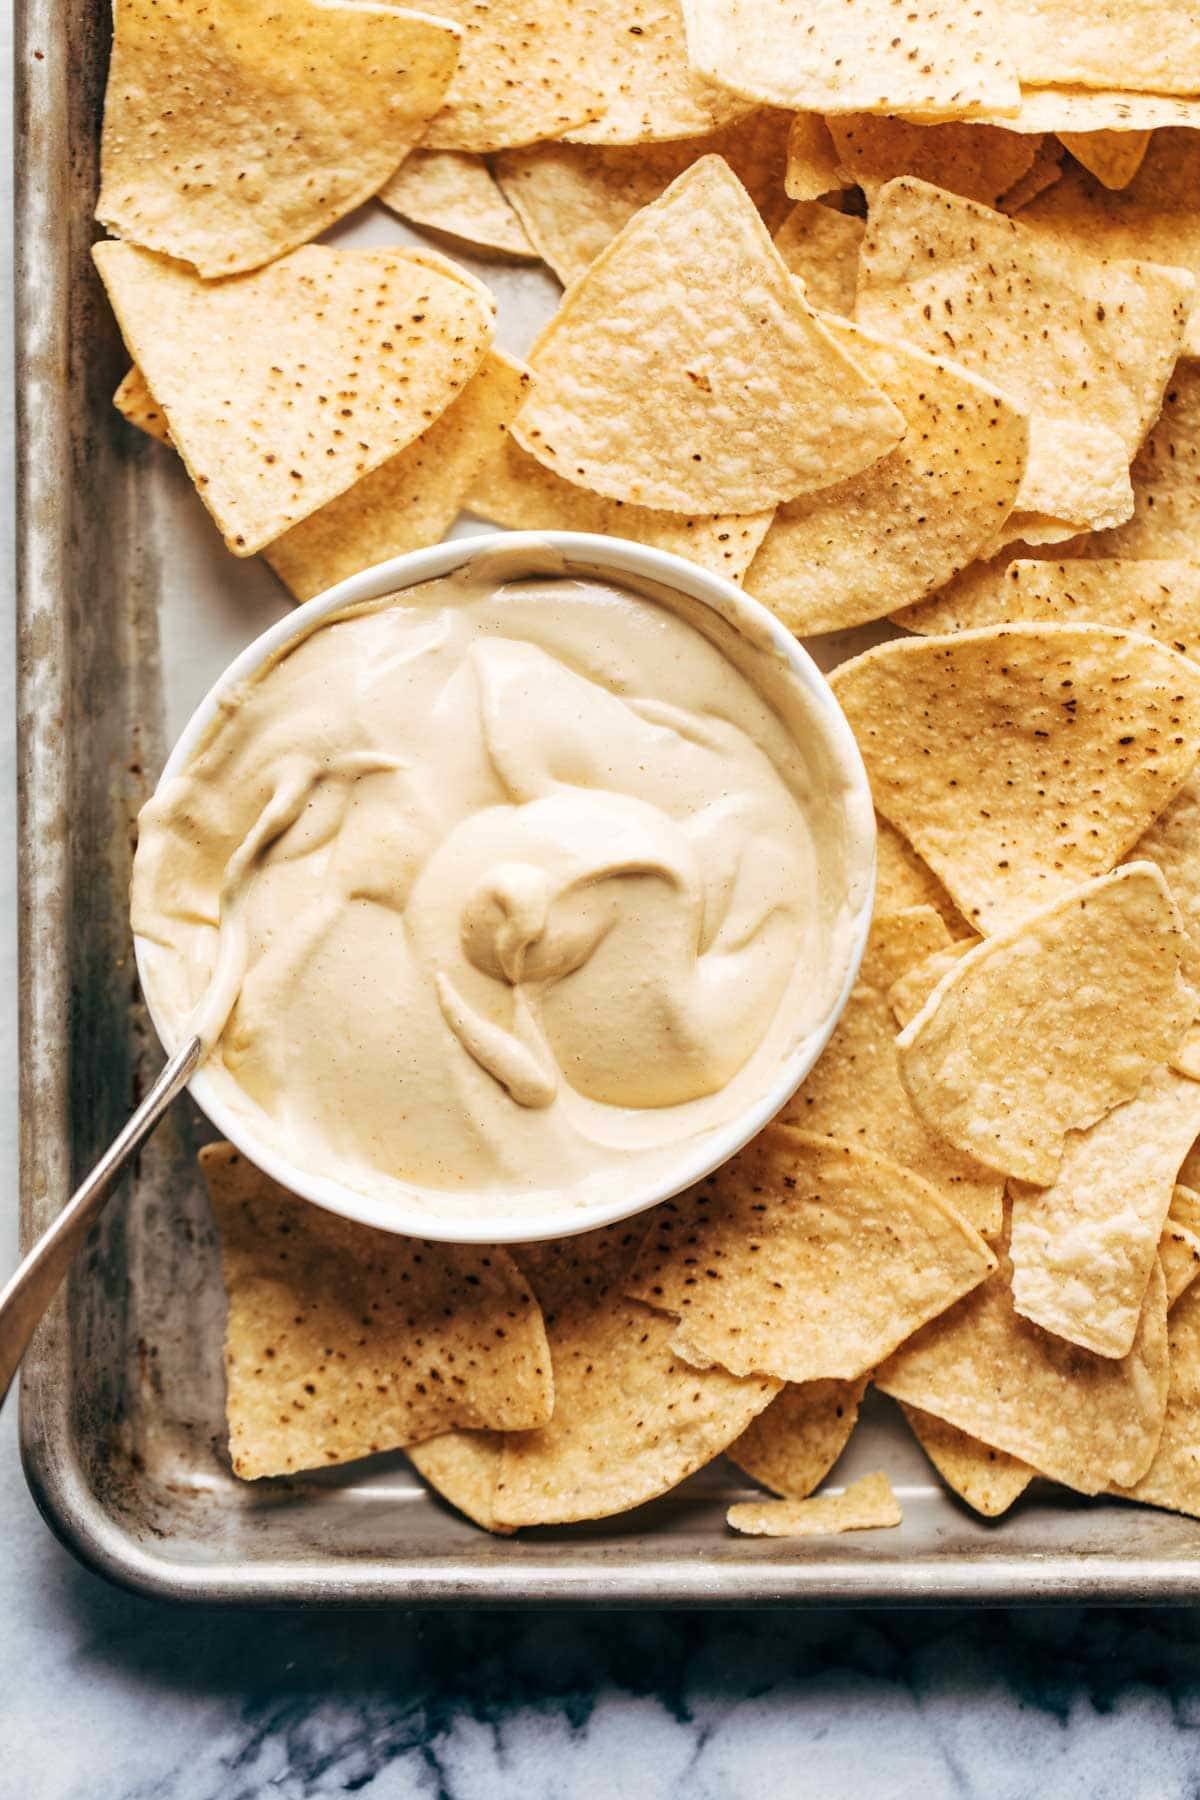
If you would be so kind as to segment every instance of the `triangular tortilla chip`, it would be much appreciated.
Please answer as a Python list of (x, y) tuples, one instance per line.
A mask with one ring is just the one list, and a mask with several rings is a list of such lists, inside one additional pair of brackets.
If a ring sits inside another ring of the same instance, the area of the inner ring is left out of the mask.
[(894, 614), (895, 621), (912, 631), (927, 635), (1019, 620), (1086, 621), (1146, 633), (1200, 660), (1200, 562), (1166, 559), (1113, 559), (1058, 561), (1019, 559), (976, 566), (925, 602)]
[(114, 393), (113, 404), (127, 421), (148, 435), (165, 444), (171, 444), (170, 433), (160, 407), (151, 392), (140, 369), (135, 364), (129, 370)]
[(549, 1417), (553, 1406), (550, 1354), (539, 1309), (520, 1271), (502, 1248), (434, 1244), (377, 1231), (326, 1212), (287, 1192), (225, 1143), (201, 1151), (201, 1163), (221, 1234), (223, 1271), (229, 1306), (225, 1355), (230, 1446), (234, 1472), (246, 1479), (341, 1463), (381, 1450), (410, 1446), (451, 1427), (532, 1427)]
[(677, 1359), (670, 1348), (671, 1323), (622, 1294), (638, 1232), (625, 1225), (521, 1249), (522, 1263), (543, 1306), (554, 1371), (555, 1411), (542, 1429), (506, 1435), (493, 1512), (501, 1523), (516, 1526), (599, 1518), (624, 1511), (664, 1493), (725, 1449), (780, 1390), (769, 1376), (740, 1380), (719, 1369), (700, 1371)]
[(1200, 1288), (1192, 1287), (1170, 1314), (1167, 1326), (1170, 1372), (1165, 1421), (1153, 1460), (1140, 1479), (1110, 1490), (1127, 1498), (1200, 1518)]
[(806, 1499), (831, 1470), (853, 1432), (868, 1377), (864, 1375), (851, 1382), (828, 1380), (786, 1386), (725, 1453), (739, 1468), (776, 1493), (794, 1499)]
[(569, 530), (617, 536), (675, 553), (738, 582), (742, 580), (774, 516), (771, 510), (749, 515), (687, 516), (609, 501), (561, 479), (524, 451), (506, 434), (477, 474), (465, 504), (478, 516), (513, 530)]
[(1163, 1067), (1155, 1071), (1133, 1098), (1109, 1112), (1088, 1130), (1069, 1135), (1058, 1176), (1048, 1188), (1014, 1185), (1012, 1215), (1013, 1298), (1017, 1311), (1058, 1336), (1104, 1356), (1120, 1357), (1129, 1353), (1165, 1225), (1180, 1164), (1200, 1129), (1200, 1084)]
[(1137, 1481), (1151, 1463), (1162, 1427), (1168, 1380), (1166, 1296), (1161, 1270), (1154, 1271), (1133, 1350), (1125, 1359), (1101, 1358), (1067, 1343), (1016, 1315), (1010, 1296), (1011, 1264), (1002, 1250), (1000, 1267), (988, 1281), (913, 1337), (875, 1373), (880, 1390), (947, 1421), (964, 1432), (1027, 1463), (1041, 1473), (1087, 1493), (1097, 1493), (1114, 1481)]
[(530, 383), (529, 371), (501, 352), (491, 351), (459, 396), (414, 443), (269, 545), (265, 557), (298, 600), (306, 600), (351, 575), (395, 555), (438, 542), (452, 525), (480, 468), (504, 442), (507, 428)]
[[(1200, 142), (1195, 128), (1156, 131), (1135, 176), (1116, 193), (1082, 168), (1068, 169), (1061, 180), (1023, 212), (1022, 222), (1045, 232), (1049, 254), (1078, 250), (1091, 256), (1175, 265), (1200, 275), (1200, 212), (1195, 201), (1200, 188)], [(1200, 353), (1200, 309), (1193, 309), (1183, 346), (1192, 354)]]
[(834, 1534), (852, 1530), (887, 1528), (902, 1524), (902, 1511), (885, 1473), (880, 1472), (863, 1477), (838, 1494), (823, 1495), (810, 1499), (750, 1502), (731, 1505), (726, 1514), (728, 1526), (747, 1535), (792, 1537)]
[(605, 86), (589, 18), (571, 18), (559, 0), (438, 0), (437, 16), (449, 20), (462, 31), (460, 63), (443, 105), (422, 140), (427, 148), (487, 152), (562, 136), (566, 131), (600, 117), (606, 106)]
[(1041, 141), (1035, 136), (1020, 136), (996, 127), (961, 123), (918, 125), (896, 118), (852, 114), (831, 119), (828, 126), (844, 175), (873, 198), (883, 184), (899, 175), (908, 175), (993, 206), (1031, 169)]
[(1200, 666), (1143, 636), (1085, 624), (1010, 624), (930, 638), (909, 638), (880, 645), (834, 671), (831, 681), (862, 751), (878, 809), (907, 837), (954, 897), (970, 924), (989, 933), (1116, 864), (1183, 786), (1200, 750)]
[(410, 1447), (407, 1454), (420, 1475), (451, 1504), (475, 1523), (494, 1533), (507, 1536), (513, 1529), (497, 1522), (494, 1513), (494, 1492), (500, 1469), (504, 1434), (487, 1431), (453, 1431)]
[(415, 149), (377, 195), (393, 211), (418, 226), (450, 235), (482, 253), (523, 260), (537, 257), (518, 218), (481, 158), (464, 152)]
[(489, 345), (495, 322), (479, 291), (401, 252), (364, 254), (307, 246), (257, 272), (217, 283), (204, 282), (184, 266), (123, 243), (96, 244), (93, 252), (128, 347), (162, 409), (171, 436), (202, 498), (236, 554), (249, 556), (413, 442), (446, 409), (473, 375)]
[(529, 354), (537, 385), (512, 426), (518, 443), (556, 473), (609, 498), (680, 512), (754, 511), (864, 469), (900, 439), (904, 419), (879, 388), (839, 349), (800, 294), (747, 193), (723, 159), (710, 155), (692, 166), (654, 203), (635, 216), (568, 293)]
[(101, 150), (101, 187), (96, 216), (113, 234), (189, 263), (209, 278), (255, 268), (306, 242), (371, 196), (417, 143), (442, 100), (458, 62), (458, 34), (442, 20), (394, 7), (335, 0), (289, 0), (285, 28), (276, 0), (117, 0)]
[(809, 303), (822, 312), (830, 312), (848, 317), (853, 312), (857, 282), (858, 255), (866, 221), (814, 201), (797, 203), (774, 235), (775, 246), (791, 272), (802, 280)]
[(1151, 131), (1106, 131), (1092, 132), (1060, 132), (1060, 140), (1076, 160), (1106, 188), (1114, 191), (1126, 188), (1142, 164), (1152, 137)]
[[(700, 77), (688, 64), (681, 0), (590, 0), (586, 21), (593, 45), (594, 69), (600, 80), (605, 109), (596, 120), (564, 134), (571, 142), (607, 145), (637, 145), (685, 138), (709, 131), (750, 110), (747, 104)], [(569, 16), (572, 31), (580, 24), (577, 11)]]
[(838, 159), (827, 123), (817, 114), (798, 112), (793, 118), (788, 138), (785, 186), (787, 194), (796, 201), (812, 201), (844, 185), (840, 175)]
[(875, 910), (877, 914), (897, 913), (914, 907), (928, 905), (939, 913), (952, 936), (970, 936), (970, 929), (940, 882), (901, 833), (885, 819), (876, 815), (876, 877)]
[(608, 148), (546, 142), (501, 154), (494, 163), (497, 178), (539, 254), (565, 285), (578, 278), (637, 212), (657, 199), (676, 177), (705, 154), (723, 155), (758, 206), (769, 230), (774, 230), (788, 213), (790, 203), (784, 190), (782, 164), (788, 138), (789, 114), (766, 108), (735, 124), (703, 137), (640, 148)]
[(1120, 4), (1095, 5), (1095, 0), (1004, 0), (1002, 29), (1020, 80), (1033, 86), (1076, 83), (1091, 87), (1125, 87), (1157, 93), (1189, 95), (1200, 93), (1200, 18), (1191, 0), (1121, 0)]
[(1016, 506), (1081, 525), (1112, 526), (1129, 513), (1128, 465), (1160, 407), (1194, 297), (1194, 282), (1181, 269), (1103, 262), (1073, 242), (1063, 243), (1025, 225), (1031, 209), (1023, 209), (1020, 222), (927, 184), (904, 177), (883, 186), (872, 210), (860, 260), (857, 316), (862, 323), (957, 361), (999, 387), (1031, 415), (1030, 461)]
[(747, 579), (747, 590), (770, 607), (797, 636), (837, 630), (889, 615), (902, 598), (914, 600), (937, 589), (983, 548), (1011, 511), (1026, 469), (1030, 421), (990, 383), (973, 378), (957, 365), (880, 337), (850, 323), (826, 318), (828, 333), (897, 406), (908, 426), (901, 443), (865, 471), (780, 506)]
[(929, 1128), (913, 1106), (901, 1076), (894, 1017), (883, 991), (861, 984), (852, 991), (830, 1041), (814, 1069), (778, 1116), (781, 1122), (856, 1144), (894, 1161), (930, 1183), (982, 1234), (994, 1235), (1003, 1223), (1004, 1178), (960, 1151)]
[(914, 1104), (931, 1127), (990, 1168), (1045, 1187), (1059, 1178), (1067, 1132), (1084, 1130), (1136, 1093), (1155, 1068), (1167, 1060), (1195, 1014), (1197, 997), (1179, 973), (1183, 933), (1165, 882), (1156, 866), (1142, 861), (1095, 879), (984, 941), (957, 962), (898, 1037), (901, 1073)]
[(751, 99), (804, 111), (824, 113), (867, 112), (927, 114), (950, 109), (964, 118), (981, 111), (1017, 110), (1020, 90), (1006, 50), (999, 14), (983, 3), (951, 13), (929, 0), (912, 0), (901, 10), (886, 0), (862, 0), (851, 8), (842, 0), (811, 0), (801, 9), (791, 0), (683, 0), (691, 63), (709, 78)]
[(920, 1446), (949, 1487), (979, 1514), (995, 1518), (1010, 1509), (1036, 1475), (1036, 1471), (1018, 1458), (986, 1444), (920, 1408), (901, 1402), (901, 1410)]
[(990, 1271), (995, 1261), (983, 1240), (932, 1186), (906, 1168), (851, 1145), (777, 1124), (769, 1126), (733, 1159), (681, 1198), (658, 1207), (626, 1287), (631, 1295), (679, 1318), (672, 1347), (699, 1367), (718, 1364), (736, 1373), (764, 1371), (794, 1382), (856, 1378)]

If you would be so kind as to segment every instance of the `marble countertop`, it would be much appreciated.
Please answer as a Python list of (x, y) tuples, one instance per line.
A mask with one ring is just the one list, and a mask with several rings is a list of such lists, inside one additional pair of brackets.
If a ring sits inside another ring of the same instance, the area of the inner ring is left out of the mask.
[[(361, 1792), (375, 1800), (610, 1800), (611, 1796), (752, 1800), (979, 1797), (1004, 1800), (1189, 1800), (1200, 1792), (1200, 1616), (1194, 1613), (1021, 1612), (445, 1615), (228, 1613), (167, 1607), (115, 1591), (74, 1563), (42, 1526), (22, 1481), (13, 1406), (0, 1417), (0, 1800), (302, 1800)], [(0, 656), (0, 1165), (0, 1272), (16, 1257), (15, 882), (13, 860), (12, 648)], [(0, 444), (0, 553), (11, 570), (11, 422), (6, 416)], [(3, 235), (0, 393), (11, 396), (10, 246)], [(11, 577), (2, 586), (4, 645), (11, 646)], [(0, 90), (8, 103), (8, 22), (0, 46)], [(0, 200), (7, 218), (9, 167), (4, 160)]]

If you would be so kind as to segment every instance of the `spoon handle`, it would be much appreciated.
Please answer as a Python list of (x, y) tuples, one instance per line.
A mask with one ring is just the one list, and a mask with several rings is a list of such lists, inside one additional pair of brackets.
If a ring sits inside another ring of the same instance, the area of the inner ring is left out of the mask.
[(49, 1228), (34, 1245), (0, 1293), (0, 1405), (4, 1399), (35, 1329), (49, 1306), (86, 1235), (99, 1216), (115, 1180), (132, 1154), (139, 1148), (199, 1064), (204, 1051), (200, 1037), (192, 1037), (170, 1059), (143, 1101)]

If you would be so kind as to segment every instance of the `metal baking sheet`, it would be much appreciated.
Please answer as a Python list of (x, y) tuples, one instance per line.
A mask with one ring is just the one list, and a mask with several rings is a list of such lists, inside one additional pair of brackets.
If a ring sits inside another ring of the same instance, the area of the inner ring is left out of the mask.
[[(985, 1524), (943, 1491), (887, 1402), (875, 1400), (836, 1473), (847, 1478), (886, 1465), (904, 1502), (898, 1531), (799, 1542), (735, 1539), (725, 1533), (722, 1509), (746, 1484), (722, 1461), (662, 1500), (617, 1520), (490, 1540), (428, 1495), (400, 1455), (295, 1479), (244, 1486), (231, 1478), (223, 1446), (220, 1293), (214, 1232), (193, 1164), (205, 1122), (182, 1104), (154, 1140), (95, 1236), (25, 1361), (21, 1439), (30, 1486), (50, 1524), (83, 1560), (143, 1592), (213, 1602), (735, 1605), (751, 1603), (1200, 1599), (1200, 1525), (1162, 1513), (1032, 1491), (1005, 1522)], [(173, 456), (119, 424), (109, 401), (126, 361), (88, 258), (109, 9), (93, 0), (19, 0), (17, 54), (20, 817), (21, 821), (22, 1231), (25, 1244), (44, 1228), (161, 1061), (134, 983), (126, 904), (133, 820), (174, 732), (221, 666), (288, 603), (266, 566), (229, 559)], [(545, 273), (484, 269), (501, 294), (502, 340), (520, 350), (557, 291)], [(337, 241), (396, 240), (402, 228), (376, 206), (337, 231)]]

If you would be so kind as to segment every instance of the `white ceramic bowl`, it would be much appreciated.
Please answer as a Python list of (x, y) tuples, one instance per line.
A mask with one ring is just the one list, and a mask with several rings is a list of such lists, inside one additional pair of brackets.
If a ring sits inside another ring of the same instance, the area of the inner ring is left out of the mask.
[[(844, 973), (833, 1004), (818, 1026), (795, 1041), (756, 1103), (721, 1128), (683, 1145), (669, 1179), (633, 1188), (602, 1206), (554, 1206), (541, 1211), (496, 1212), (494, 1198), (481, 1197), (479, 1211), (461, 1216), (438, 1213), (414, 1186), (411, 1205), (366, 1194), (291, 1163), (256, 1135), (245, 1114), (229, 1105), (203, 1066), (189, 1084), (194, 1099), (217, 1129), (250, 1160), (286, 1187), (331, 1212), (398, 1234), (455, 1242), (522, 1242), (569, 1235), (635, 1215), (696, 1182), (736, 1152), (784, 1105), (823, 1051), (855, 981), (869, 929), (874, 889), (874, 815), (865, 770), (851, 731), (829, 687), (810, 656), (770, 613), (729, 581), (671, 554), (617, 538), (565, 532), (505, 533), (465, 537), (391, 559), (352, 577), (303, 605), (259, 637), (236, 658), (201, 701), (167, 760), (159, 785), (180, 774), (204, 741), (225, 695), (255, 677), (264, 664), (330, 614), (466, 569), (480, 559), (503, 552), (505, 580), (550, 573), (612, 580), (634, 592), (670, 591), (701, 603), (734, 630), (745, 653), (744, 674), (780, 708), (789, 706), (820, 739), (820, 751), (842, 785), (834, 801), (845, 813), (841, 868), (819, 870), (820, 879), (839, 883), (849, 924), (842, 934)], [(134, 937), (138, 969), (151, 1016), (168, 1052), (176, 1047), (157, 1010), (144, 940)]]

